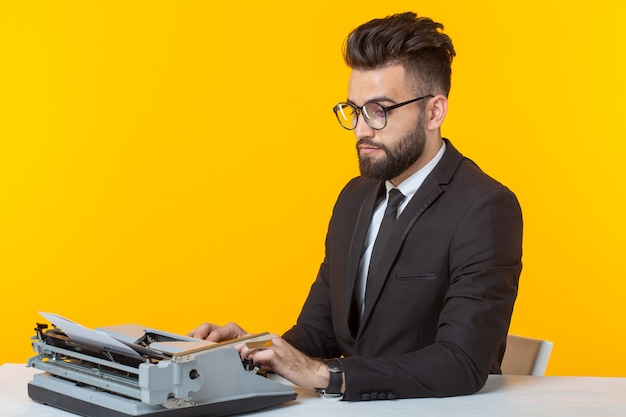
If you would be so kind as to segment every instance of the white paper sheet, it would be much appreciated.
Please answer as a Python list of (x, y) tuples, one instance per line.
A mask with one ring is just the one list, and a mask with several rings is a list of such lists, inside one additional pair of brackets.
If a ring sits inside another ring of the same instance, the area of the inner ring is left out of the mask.
[(72, 339), (89, 345), (119, 353), (134, 356), (141, 356), (136, 351), (105, 333), (97, 330), (90, 329), (54, 313), (38, 312), (44, 317), (58, 328), (62, 330), (66, 335)]

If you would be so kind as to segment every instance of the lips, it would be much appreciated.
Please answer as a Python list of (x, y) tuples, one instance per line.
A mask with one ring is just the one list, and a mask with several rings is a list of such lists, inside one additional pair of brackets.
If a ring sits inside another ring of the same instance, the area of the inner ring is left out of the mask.
[(358, 149), (359, 149), (359, 153), (364, 154), (368, 154), (373, 153), (380, 150), (382, 148), (366, 145), (362, 146), (359, 146)]
[(364, 155), (371, 154), (382, 150), (382, 147), (369, 143), (365, 142), (361, 142), (357, 144), (357, 149), (358, 147), (359, 154)]

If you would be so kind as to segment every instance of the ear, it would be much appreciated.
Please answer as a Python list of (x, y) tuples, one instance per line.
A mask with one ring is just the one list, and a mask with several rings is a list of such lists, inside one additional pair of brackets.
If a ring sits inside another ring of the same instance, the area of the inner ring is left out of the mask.
[(442, 125), (447, 113), (448, 106), (448, 102), (447, 98), (443, 95), (439, 94), (429, 100), (426, 107), (426, 130), (438, 130)]

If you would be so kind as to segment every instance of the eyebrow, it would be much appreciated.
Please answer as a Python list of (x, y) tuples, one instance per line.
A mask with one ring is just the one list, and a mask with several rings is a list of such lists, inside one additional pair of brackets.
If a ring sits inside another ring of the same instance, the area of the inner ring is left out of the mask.
[[(389, 102), (394, 104), (398, 103), (396, 101), (386, 96), (378, 96), (373, 98), (372, 98), (365, 101), (364, 104), (366, 103), (373, 102)], [(356, 103), (348, 98), (347, 102), (351, 104), (356, 105)]]

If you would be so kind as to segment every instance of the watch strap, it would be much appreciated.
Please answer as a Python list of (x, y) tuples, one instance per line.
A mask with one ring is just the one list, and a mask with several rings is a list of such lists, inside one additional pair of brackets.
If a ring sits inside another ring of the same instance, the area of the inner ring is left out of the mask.
[(343, 383), (343, 368), (340, 362), (336, 358), (326, 362), (329, 370), (329, 384), (325, 391), (326, 394), (341, 394), (341, 390)]

